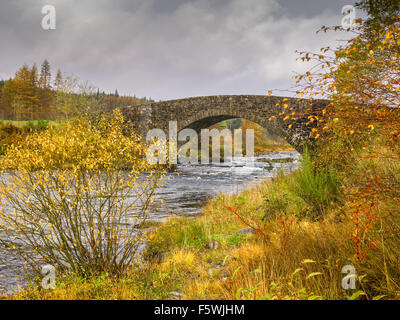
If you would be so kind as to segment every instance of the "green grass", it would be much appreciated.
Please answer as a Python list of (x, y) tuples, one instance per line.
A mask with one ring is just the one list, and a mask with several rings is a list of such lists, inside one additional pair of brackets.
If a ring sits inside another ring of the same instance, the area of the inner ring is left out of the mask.
[(14, 126), (18, 128), (37, 129), (43, 129), (51, 125), (54, 125), (58, 123), (58, 121), (47, 120), (39, 119), (40, 120), (24, 121), (3, 120), (0, 120), (0, 127), (8, 126), (10, 125)]
[(317, 171), (312, 162), (309, 155), (305, 153), (302, 160), (300, 169), (295, 172), (293, 177), (293, 181), (290, 187), (292, 192), (304, 200), (312, 209), (311, 215), (315, 217), (323, 214), (325, 210), (338, 201), (341, 183), (338, 172), (334, 168), (322, 171)]

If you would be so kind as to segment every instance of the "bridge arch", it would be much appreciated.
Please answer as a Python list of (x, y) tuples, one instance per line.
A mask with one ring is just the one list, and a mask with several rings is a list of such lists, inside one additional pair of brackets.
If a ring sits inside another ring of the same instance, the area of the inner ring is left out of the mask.
[[(302, 99), (268, 96), (244, 95), (234, 96), (217, 96), (199, 97), (174, 100), (129, 107), (122, 110), (126, 117), (144, 137), (149, 129), (158, 128), (168, 132), (169, 121), (177, 121), (178, 131), (187, 128), (192, 128), (198, 132), (216, 123), (230, 119), (241, 118), (252, 121), (264, 127), (285, 140), (297, 150), (301, 152), (304, 146), (312, 141), (311, 134), (312, 126), (306, 125), (309, 115), (318, 113), (329, 101), (321, 100), (311, 102), (307, 99)], [(283, 120), (281, 115), (283, 111), (287, 112), (287, 105), (299, 115), (289, 128), (289, 122)], [(271, 116), (275, 120), (270, 120)]]

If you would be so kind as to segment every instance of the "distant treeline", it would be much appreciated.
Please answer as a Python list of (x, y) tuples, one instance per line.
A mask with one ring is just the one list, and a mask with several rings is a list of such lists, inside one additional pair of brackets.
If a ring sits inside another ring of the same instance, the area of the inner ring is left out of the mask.
[(114, 94), (108, 94), (85, 83), (80, 83), (76, 77), (64, 75), (59, 68), (54, 78), (52, 77), (50, 63), (46, 60), (41, 64), (40, 72), (35, 64), (31, 67), (25, 64), (16, 72), (14, 77), (7, 80), (0, 80), (0, 118), (10, 120), (28, 120), (45, 119), (54, 120), (68, 118), (73, 116), (82, 112), (99, 111), (108, 111), (115, 108), (143, 103), (152, 100), (144, 98), (139, 98), (127, 96), (119, 96), (117, 89)]

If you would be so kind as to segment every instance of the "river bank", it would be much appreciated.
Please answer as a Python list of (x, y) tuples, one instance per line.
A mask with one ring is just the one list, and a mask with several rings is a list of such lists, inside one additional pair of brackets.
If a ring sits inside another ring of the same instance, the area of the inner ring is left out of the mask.
[[(325, 298), (328, 280), (320, 281), (317, 275), (309, 281), (305, 278), (315, 270), (326, 270), (323, 257), (327, 250), (338, 251), (335, 243), (326, 238), (324, 225), (332, 228), (330, 217), (324, 222), (314, 224), (308, 219), (300, 220), (296, 215), (310, 210), (309, 206), (291, 191), (290, 185), (294, 178), (284, 175), (280, 175), (247, 189), (239, 193), (221, 194), (206, 204), (201, 213), (195, 219), (188, 217), (174, 217), (165, 222), (152, 225), (153, 231), (147, 235), (147, 247), (142, 264), (132, 269), (126, 278), (115, 280), (105, 275), (93, 279), (63, 278), (55, 290), (45, 290), (32, 286), (9, 298), (16, 299), (281, 299), (290, 298), (294, 299)], [(285, 211), (285, 216), (271, 214), (277, 210)], [(331, 281), (331, 285), (340, 290), (335, 282)], [(339, 285), (340, 272), (335, 277)], [(269, 218), (263, 220), (267, 213)], [(326, 246), (326, 250), (318, 251)], [(310, 291), (309, 285), (315, 289)]]
[[(397, 299), (399, 291), (389, 285), (394, 281), (397, 257), (396, 248), (397, 239), (391, 231), (398, 223), (398, 216), (385, 216), (381, 226), (385, 236), (386, 252), (379, 247), (370, 250), (361, 261), (353, 241), (355, 224), (351, 203), (344, 196), (335, 199), (334, 188), (327, 189), (328, 182), (334, 183), (334, 178), (315, 172), (309, 161), (304, 161), (299, 171), (286, 175), (281, 173), (255, 186), (245, 189), (238, 193), (222, 194), (209, 201), (195, 218), (182, 216), (170, 218), (163, 222), (153, 222), (151, 231), (147, 236), (147, 247), (142, 262), (131, 269), (124, 278), (114, 279), (106, 274), (92, 279), (59, 276), (56, 290), (47, 290), (32, 286), (12, 296), (2, 297), (9, 299), (231, 299), (257, 299), (264, 300), (287, 299), (307, 300), (322, 299)], [(357, 271), (357, 285), (355, 290), (342, 288), (342, 267), (352, 265)], [(373, 207), (381, 213), (398, 210), (388, 201), (382, 202), (377, 200)], [(322, 194), (327, 196), (327, 202), (322, 198), (318, 201), (309, 201), (312, 194), (316, 200)], [(381, 269), (383, 261), (386, 261), (387, 271)], [(353, 178), (347, 173), (347, 184)], [(378, 168), (386, 170), (385, 166), (379, 163)], [(325, 181), (322, 185), (315, 181)]]
[(151, 226), (152, 231), (148, 233), (147, 244), (142, 263), (131, 270), (128, 276), (123, 279), (115, 280), (105, 275), (90, 280), (71, 277), (62, 277), (55, 290), (43, 290), (38, 286), (32, 285), (15, 295), (3, 297), (9, 299), (187, 299), (220, 299), (224, 297), (215, 291), (230, 283), (229, 266), (236, 251), (247, 246), (257, 238), (252, 230), (226, 208), (241, 203), (247, 212), (245, 220), (261, 221), (264, 211), (265, 192), (277, 180), (271, 179), (245, 189), (239, 193), (221, 194), (210, 201), (201, 209), (201, 213), (194, 218), (190, 216), (170, 217), (167, 221), (161, 222), (152, 221)]
[[(189, 219), (195, 218), (199, 216), (207, 202), (221, 194), (238, 194), (246, 188), (259, 184), (276, 174), (280, 170), (291, 172), (298, 167), (299, 154), (295, 152), (278, 151), (267, 153), (254, 159), (246, 158), (235, 158), (233, 162), (208, 165), (179, 165), (178, 171), (167, 173), (163, 186), (157, 189), (154, 204), (151, 209), (151, 213), (144, 227), (153, 229), (169, 219), (175, 217)], [(1, 249), (0, 256), (3, 264), (0, 271), (0, 286), (3, 292), (11, 294), (20, 287), (25, 288), (29, 282), (16, 275), (15, 268), (24, 275), (24, 263), (6, 249)], [(12, 269), (6, 266), (11, 265)]]
[[(166, 204), (149, 219), (145, 251), (141, 260), (119, 278), (105, 273), (93, 277), (57, 273), (55, 290), (42, 289), (40, 278), (14, 293), (7, 292), (2, 299), (251, 299), (398, 299), (400, 295), (396, 285), (400, 271), (398, 266), (399, 208), (395, 198), (389, 198), (381, 191), (378, 198), (372, 191), (398, 184), (400, 170), (397, 162), (391, 162), (383, 158), (365, 158), (366, 149), (360, 149), (357, 159), (362, 159), (339, 171), (333, 167), (324, 170), (319, 159), (303, 155), (300, 165), (292, 169), (286, 152), (274, 153), (248, 165), (241, 158), (234, 164), (223, 163), (216, 166), (181, 167), (179, 173), (169, 173), (165, 184), (157, 193), (156, 203), (162, 201)], [(343, 288), (343, 267), (354, 267), (357, 283), (355, 289)], [(390, 151), (381, 147), (378, 140), (369, 147), (383, 154)], [(363, 198), (354, 198), (351, 190), (362, 190)], [(370, 178), (360, 183), (359, 172)]]

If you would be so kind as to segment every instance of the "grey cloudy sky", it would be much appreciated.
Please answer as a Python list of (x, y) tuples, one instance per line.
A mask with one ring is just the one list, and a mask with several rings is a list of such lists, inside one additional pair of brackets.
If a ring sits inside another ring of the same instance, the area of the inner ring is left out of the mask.
[[(347, 4), (353, 4), (354, 0), (79, 0), (0, 0), (0, 37), (1, 41), (0, 78), (9, 78), (22, 63), (39, 64), (46, 58), (50, 61), (54, 73), (58, 67), (68, 74), (73, 74), (108, 92), (112, 92), (116, 89), (122, 94), (152, 97), (157, 100), (206, 95), (225, 94), (265, 94), (268, 89), (285, 89), (291, 86), (293, 71), (303, 72), (306, 67), (296, 60), (295, 50), (315, 50), (328, 45), (334, 45), (339, 34), (315, 34), (322, 25), (339, 25), (342, 19), (341, 8)], [(57, 29), (45, 31), (41, 27), (42, 14), (41, 7), (47, 4), (54, 5), (57, 13)]]

